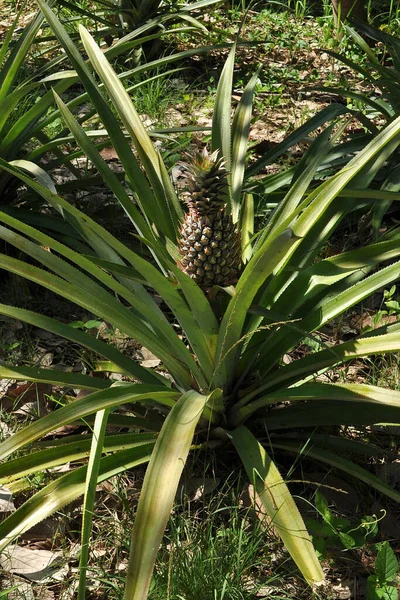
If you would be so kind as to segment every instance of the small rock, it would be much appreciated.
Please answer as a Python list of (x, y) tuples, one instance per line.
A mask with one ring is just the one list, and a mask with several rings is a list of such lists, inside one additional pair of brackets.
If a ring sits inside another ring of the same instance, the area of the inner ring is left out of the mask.
[(16, 510), (12, 499), (12, 495), (11, 491), (7, 488), (3, 486), (0, 486), (0, 513), (6, 513), (13, 512)]

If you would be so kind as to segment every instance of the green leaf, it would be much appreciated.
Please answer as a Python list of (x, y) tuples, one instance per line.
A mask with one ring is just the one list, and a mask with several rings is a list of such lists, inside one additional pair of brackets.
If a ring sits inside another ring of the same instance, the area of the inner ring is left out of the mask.
[(174, 241), (177, 235), (179, 220), (182, 214), (178, 201), (171, 185), (166, 188), (164, 176), (165, 167), (154, 148), (149, 136), (126, 91), (120, 80), (87, 30), (80, 25), (79, 30), (86, 51), (96, 71), (100, 77), (114, 105), (133, 141), (137, 151), (153, 189), (159, 213), (155, 222), (158, 224), (163, 222), (170, 239)]
[(382, 406), (379, 404), (364, 404), (362, 405), (358, 402), (340, 402), (330, 400), (326, 401), (322, 401), (309, 403), (305, 402), (285, 407), (285, 410), (269, 410), (266, 417), (259, 420), (260, 427), (267, 427), (269, 431), (277, 431), (283, 429), (287, 429), (304, 427), (308, 428), (312, 427), (321, 426), (348, 425), (352, 426), (359, 425), (368, 425), (384, 423), (395, 424), (399, 424), (399, 409), (389, 406), (385, 407), (384, 416), (382, 413)]
[[(20, 72), (20, 68), (32, 46), (33, 41), (43, 22), (43, 15), (39, 12), (29, 25), (24, 28), (23, 32), (17, 42), (13, 47), (7, 59), (0, 70), (0, 100), (7, 96), (9, 91)], [(23, 8), (22, 6), (13, 25), (17, 25), (19, 16), (22, 12)], [(49, 7), (55, 4), (55, 0), (46, 0)], [(2, 60), (5, 57), (1, 55)], [(11, 31), (14, 29), (11, 26)]]
[[(15, 459), (4, 462), (0, 465), (0, 482), (5, 485), (13, 481), (44, 470), (70, 462), (75, 462), (86, 459), (90, 451), (92, 440), (92, 435), (79, 434), (78, 436), (70, 436), (66, 439), (46, 440), (34, 444), (32, 452)], [(130, 433), (129, 434), (107, 435), (104, 441), (102, 452), (110, 453), (150, 443), (155, 441), (156, 433)], [(126, 423), (139, 429), (141, 422), (135, 424), (135, 418), (131, 417), (134, 423)], [(112, 424), (112, 416), (109, 423)]]
[(395, 579), (398, 571), (398, 563), (394, 552), (389, 543), (386, 541), (382, 543), (382, 544), (378, 552), (377, 557), (375, 563), (375, 572), (378, 580), (381, 585), (391, 582)]
[[(241, 200), (243, 180), (245, 171), (245, 163), (247, 151), (252, 111), (252, 102), (254, 90), (259, 76), (259, 68), (254, 74), (246, 86), (244, 90), (235, 112), (232, 124), (232, 139), (231, 164), (229, 178), (231, 190), (231, 204), (232, 216), (234, 223), (238, 220), (241, 207)], [(235, 46), (231, 49), (231, 53), (235, 51)], [(228, 57), (228, 63), (231, 58)]]
[(181, 474), (192, 442), (195, 428), (209, 397), (201, 395), (194, 391), (185, 392), (170, 412), (159, 435), (144, 479), (132, 534), (131, 549), (124, 598), (126, 600), (144, 600), (147, 596), (157, 552), (170, 514)]
[(325, 521), (329, 523), (331, 520), (331, 511), (329, 510), (328, 503), (325, 497), (318, 489), (315, 495), (315, 504), (318, 511)]
[(45, 369), (34, 367), (17, 367), (0, 365), (0, 378), (21, 381), (27, 381), (49, 383), (53, 385), (63, 385), (72, 386), (79, 389), (87, 389), (96, 390), (110, 388), (111, 382), (106, 380), (88, 376), (83, 374), (57, 370), (52, 368)]
[(116, 407), (125, 403), (136, 402), (157, 402), (168, 407), (172, 407), (180, 396), (180, 394), (159, 386), (153, 386), (141, 384), (120, 384), (84, 397), (47, 415), (39, 420), (25, 427), (0, 444), (0, 460), (4, 460), (8, 456), (19, 449), (53, 431), (59, 427), (83, 418), (104, 409)]
[(234, 295), (230, 302), (222, 320), (218, 337), (214, 383), (215, 387), (223, 387), (234, 375), (234, 367), (240, 348), (241, 334), (244, 322), (251, 304), (260, 287), (275, 268), (289, 248), (297, 241), (289, 229), (274, 240), (267, 239), (250, 261), (238, 281)]
[[(263, 391), (280, 387), (292, 385), (297, 382), (324, 370), (360, 357), (388, 353), (396, 352), (400, 350), (400, 332), (392, 332), (386, 334), (360, 338), (339, 344), (312, 354), (283, 367), (278, 371), (269, 375), (267, 383), (258, 387), (257, 394)], [(247, 395), (246, 400), (247, 402), (251, 395)]]
[(86, 476), (85, 487), (82, 522), (81, 549), (79, 564), (79, 577), (78, 600), (86, 600), (86, 592), (87, 572), (89, 556), (89, 545), (92, 528), (97, 483), (101, 464), (101, 460), (106, 429), (110, 409), (99, 411), (96, 415)]
[[(174, 232), (171, 228), (171, 214), (165, 214), (165, 219), (158, 219), (160, 197), (156, 198), (144, 175), (119, 123), (108, 104), (103, 97), (97, 84), (90, 71), (80, 55), (78, 50), (66, 31), (53, 13), (42, 0), (37, 0), (53, 31), (66, 51), (89, 95), (91, 100), (99, 114), (101, 120), (107, 130), (113, 145), (117, 151), (130, 183), (140, 202), (146, 205), (146, 212), (154, 222), (158, 222), (161, 232), (165, 230), (165, 234), (174, 237)], [(164, 204), (160, 207), (165, 209), (165, 198), (163, 198)], [(162, 193), (159, 186), (156, 193)], [(91, 53), (96, 52), (91, 45)], [(118, 82), (118, 90), (122, 84)], [(106, 58), (102, 58), (107, 62)]]
[(287, 151), (291, 147), (302, 140), (312, 131), (324, 125), (327, 121), (332, 120), (341, 115), (351, 112), (344, 105), (332, 103), (319, 112), (288, 136), (274, 148), (265, 154), (248, 168), (245, 175), (246, 178), (251, 177), (257, 174), (267, 165), (275, 161), (279, 156)]
[(240, 221), (240, 226), (242, 246), (242, 260), (245, 265), (249, 261), (253, 253), (251, 243), (254, 233), (254, 200), (252, 194), (245, 194)]
[(179, 284), (197, 324), (197, 335), (202, 335), (208, 348), (213, 361), (214, 361), (219, 325), (211, 306), (202, 289), (189, 277), (174, 265), (170, 265), (170, 269), (176, 278)]
[(267, 406), (281, 402), (293, 402), (305, 400), (312, 401), (321, 401), (325, 400), (357, 402), (366, 403), (376, 403), (382, 405), (382, 419), (385, 420), (384, 411), (384, 407), (387, 406), (395, 407), (400, 409), (400, 392), (376, 386), (372, 386), (364, 384), (334, 384), (312, 383), (307, 383), (294, 387), (282, 390), (260, 398), (233, 412), (230, 417), (229, 422), (231, 426), (235, 426), (247, 419), (255, 412)]
[(277, 468), (258, 441), (248, 429), (242, 426), (228, 433), (245, 467), (248, 477), (255, 487), (259, 496), (282, 540), (306, 580), (311, 584), (318, 584), (324, 582), (324, 576), (313, 546), (300, 513), (288, 489)]
[(220, 150), (220, 156), (224, 157), (226, 169), (229, 172), (231, 168), (231, 102), (236, 43), (234, 43), (225, 62), (218, 84), (214, 107), (212, 126), (212, 151)]
[(288, 441), (282, 442), (274, 440), (272, 443), (273, 447), (284, 449), (291, 453), (299, 454), (300, 453), (321, 462), (326, 463), (364, 482), (364, 483), (397, 502), (400, 502), (400, 493), (395, 490), (370, 472), (349, 460), (345, 459), (334, 453), (318, 447), (310, 445), (304, 446), (297, 443)]
[(277, 229), (295, 210), (302, 200), (318, 168), (326, 157), (332, 146), (331, 136), (333, 128), (332, 125), (320, 134), (311, 145), (302, 158), (296, 168), (295, 175), (289, 190), (274, 212), (261, 235), (261, 240), (269, 233)]
[[(20, 507), (0, 524), (0, 552), (15, 539), (15, 538), (58, 510), (75, 500), (84, 493), (87, 469), (85, 465), (63, 476), (46, 486), (31, 497)], [(125, 450), (103, 458), (101, 462), (97, 483), (101, 482), (132, 467), (148, 462), (154, 445), (150, 444), (131, 449)]]
[[(160, 383), (161, 380), (166, 381), (164, 378), (160, 379), (158, 375), (142, 367), (137, 363), (111, 345), (101, 341), (94, 337), (69, 325), (59, 322), (54, 319), (23, 309), (11, 307), (6, 305), (0, 304), (0, 314), (8, 316), (63, 337), (79, 344), (106, 358), (120, 367), (124, 373), (136, 378), (144, 383), (155, 384)], [(43, 381), (43, 377), (48, 381), (56, 383), (58, 374), (54, 373), (50, 370), (35, 369), (30, 372), (28, 368), (12, 368), (13, 372), (11, 378), (20, 380), (25, 378), (30, 380)], [(65, 382), (67, 384), (74, 382), (73, 385), (79, 388), (79, 378), (69, 380), (63, 379), (59, 383)], [(102, 386), (106, 387), (104, 380), (97, 379), (89, 384), (98, 387)], [(69, 373), (63, 373), (62, 377), (69, 377)]]
[(157, 244), (157, 239), (152, 229), (139, 212), (128, 195), (124, 187), (115, 174), (108, 166), (94, 146), (90, 141), (87, 135), (74, 118), (59, 96), (55, 94), (56, 100), (62, 116), (77, 142), (86, 155), (94, 164), (108, 186), (115, 195), (136, 228), (139, 234), (145, 238), (151, 239)]
[[(28, 226), (18, 223), (19, 227), (28, 229), (32, 237), (46, 239), (47, 243), (65, 255), (76, 257), (77, 263), (91, 273), (95, 271), (98, 278), (127, 299), (128, 295), (130, 302), (142, 318), (138, 319), (117, 299), (88, 277), (53, 254), (46, 251), (41, 247), (0, 226), (0, 236), (28, 253), (48, 267), (63, 276), (66, 280), (12, 258), (3, 256), (2, 261), (3, 267), (34, 281), (86, 308), (137, 340), (158, 355), (172, 373), (176, 373), (179, 381), (187, 383), (192, 379), (183, 365), (188, 360), (194, 373), (199, 371), (194, 359), (172, 328), (152, 298), (143, 290), (147, 302), (140, 297), (140, 288), (136, 288), (135, 295), (85, 258)], [(175, 345), (182, 361), (173, 356), (172, 345)]]
[(339, 537), (344, 547), (344, 548), (349, 549), (354, 548), (356, 545), (356, 541), (352, 536), (347, 533), (340, 531), (339, 533)]

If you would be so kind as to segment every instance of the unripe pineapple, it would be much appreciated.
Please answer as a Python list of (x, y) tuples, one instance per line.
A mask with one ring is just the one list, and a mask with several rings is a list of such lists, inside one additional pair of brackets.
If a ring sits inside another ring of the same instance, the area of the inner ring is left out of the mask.
[(192, 160), (191, 164), (186, 167), (187, 175), (187, 191), (182, 195), (189, 208), (189, 212), (186, 216), (180, 234), (179, 246), (181, 257), (181, 268), (202, 287), (210, 287), (214, 285), (228, 286), (236, 283), (239, 274), (241, 259), (241, 242), (239, 233), (230, 213), (226, 207), (225, 201), (227, 190), (227, 175), (223, 158), (218, 158), (218, 150), (210, 155), (205, 148), (202, 153), (198, 153)]

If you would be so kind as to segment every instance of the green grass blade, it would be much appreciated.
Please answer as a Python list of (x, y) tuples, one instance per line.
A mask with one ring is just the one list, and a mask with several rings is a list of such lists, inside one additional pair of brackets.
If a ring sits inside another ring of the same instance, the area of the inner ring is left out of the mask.
[(324, 580), (324, 575), (303, 520), (290, 492), (276, 466), (251, 432), (246, 427), (242, 426), (229, 433), (233, 443), (243, 463), (250, 481), (254, 486), (265, 508), (288, 551), (308, 583), (313, 584), (321, 584)]
[(182, 471), (189, 451), (196, 426), (209, 397), (201, 395), (194, 391), (190, 391), (185, 393), (170, 412), (158, 437), (145, 477), (138, 506), (132, 535), (130, 556), (124, 596), (124, 600), (146, 600), (157, 552), (169, 517)]

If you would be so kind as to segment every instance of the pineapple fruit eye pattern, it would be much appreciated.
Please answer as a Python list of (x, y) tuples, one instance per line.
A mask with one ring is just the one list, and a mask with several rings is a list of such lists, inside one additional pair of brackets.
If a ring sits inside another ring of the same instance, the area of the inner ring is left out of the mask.
[(218, 151), (209, 155), (205, 147), (202, 153), (198, 153), (191, 161), (190, 165), (186, 167), (187, 183), (188, 190), (182, 196), (189, 208), (189, 212), (186, 216), (181, 230), (179, 246), (181, 257), (180, 265), (183, 271), (187, 274), (202, 287), (210, 287), (214, 285), (228, 286), (236, 283), (240, 272), (241, 256), (241, 240), (239, 232), (226, 205), (227, 185), (227, 174), (223, 158), (218, 158)]

